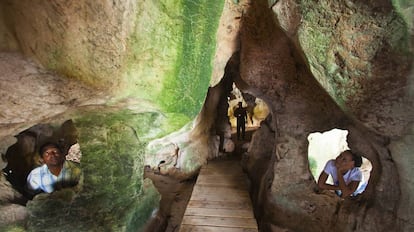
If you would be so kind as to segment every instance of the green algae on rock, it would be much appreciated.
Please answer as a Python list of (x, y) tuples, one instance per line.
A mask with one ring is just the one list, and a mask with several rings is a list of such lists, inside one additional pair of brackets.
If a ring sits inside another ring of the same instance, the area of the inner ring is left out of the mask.
[(82, 153), (81, 166), (83, 174), (83, 181), (78, 185), (78, 189), (66, 189), (47, 195), (38, 195), (27, 205), (31, 215), (28, 224), (29, 231), (54, 231), (58, 230), (73, 231), (134, 231), (138, 228), (142, 228), (150, 217), (153, 210), (157, 207), (159, 196), (151, 184), (144, 184), (143, 174), (144, 170), (143, 159), (143, 152), (147, 142), (143, 133), (152, 125), (145, 118), (153, 116), (145, 114), (137, 114), (127, 111), (122, 111), (114, 113), (108, 113), (98, 112), (86, 114), (73, 119), (79, 133), (79, 142)]

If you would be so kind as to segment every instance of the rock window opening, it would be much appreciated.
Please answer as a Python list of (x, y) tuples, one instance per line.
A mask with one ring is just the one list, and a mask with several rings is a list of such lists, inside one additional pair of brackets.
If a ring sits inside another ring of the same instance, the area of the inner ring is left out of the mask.
[[(348, 130), (341, 130), (336, 128), (322, 133), (321, 132), (317, 132), (309, 134), (308, 139), (309, 144), (308, 151), (308, 155), (309, 167), (312, 174), (317, 183), (319, 176), (323, 170), (327, 162), (332, 159), (335, 159), (342, 151), (349, 150), (348, 144), (346, 138), (348, 134)], [(370, 177), (370, 173), (372, 169), (372, 165), (370, 161), (363, 156), (364, 155), (359, 154), (362, 156), (362, 164), (360, 168), (363, 178), (360, 185), (367, 184)], [(333, 184), (333, 181), (330, 175), (326, 183)]]
[(61, 126), (57, 126), (48, 124), (38, 124), (22, 132), (15, 136), (17, 141), (7, 149), (6, 153), (3, 158), (5, 162), (2, 171), (5, 178), (13, 187), (16, 190), (23, 195), (20, 203), (25, 204), (24, 198), (30, 198), (25, 189), (27, 177), (32, 170), (42, 164), (38, 151), (39, 147), (48, 142), (53, 142), (59, 145), (66, 159), (79, 164), (82, 156), (80, 147), (77, 141), (77, 133), (73, 123), (71, 120), (66, 120)]
[(234, 115), (234, 111), (238, 108), (238, 103), (242, 101), (242, 107), (246, 109), (247, 113), (246, 131), (253, 131), (260, 127), (260, 123), (268, 116), (269, 110), (265, 102), (261, 99), (247, 93), (241, 92), (233, 83), (233, 88), (228, 99), (228, 115), (232, 130), (232, 134), (235, 134), (237, 129), (237, 120)]

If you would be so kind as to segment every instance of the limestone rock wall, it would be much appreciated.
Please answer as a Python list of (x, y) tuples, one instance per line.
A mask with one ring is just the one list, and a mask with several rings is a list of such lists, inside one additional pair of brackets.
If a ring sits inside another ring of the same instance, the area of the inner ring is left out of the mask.
[[(218, 22), (223, 6), (223, 1), (203, 1), (195, 2), (189, 1), (167, 2), (120, 0), (99, 2), (79, 1), (74, 2), (60, 1), (48, 2), (40, 1), (4, 1), (1, 6), (2, 12), (1, 27), (5, 30), (0, 38), (5, 42), (5, 49), (19, 50), (45, 68), (104, 90), (117, 98), (138, 98), (153, 102), (153, 106), (177, 114), (184, 114), (180, 122), (182, 126), (199, 112), (207, 90), (212, 72), (212, 63)], [(181, 91), (193, 93), (184, 96)]]
[(0, 4), (0, 32), (1, 30), (0, 37), (0, 42), (1, 40), (0, 47), (1, 51), (9, 51), (9, 52), (13, 51), (17, 51), (19, 50), (19, 46), (17, 40), (9, 26), (7, 21), (5, 19), (4, 21), (7, 7), (3, 4)]
[(117, 77), (124, 65), (127, 47), (127, 40), (132, 32), (135, 18), (136, 1), (105, 1), (93, 3), (86, 1), (55, 1), (46, 3), (42, 1), (6, 1), (4, 5), (4, 17), (8, 19), (8, 24), (15, 35), (21, 49), (24, 53), (33, 58), (47, 69), (51, 69), (70, 77), (100, 86), (114, 85), (118, 84)]
[[(223, 6), (223, 1), (100, 1), (96, 2), (84, 1), (5, 1), (0, 2), (0, 39), (1, 43), (0, 68), (0, 94), (2, 98), (0, 109), (2, 169), (8, 164), (4, 156), (10, 146), (16, 143), (15, 135), (37, 124), (59, 124), (60, 120), (73, 119), (79, 132), (78, 140), (83, 154), (81, 165), (85, 175), (82, 189), (77, 192), (70, 190), (51, 196), (41, 196), (28, 203), (25, 214), (18, 215), (15, 226), (13, 220), (1, 221), (0, 230), (15, 229), (35, 231), (64, 230), (97, 231), (105, 230), (126, 231), (143, 230), (143, 225), (151, 216), (152, 211), (158, 206), (159, 195), (148, 180), (143, 181), (144, 149), (149, 141), (166, 135), (181, 128), (195, 117), (202, 106), (210, 81), (218, 22)], [(208, 147), (200, 141), (187, 148), (179, 147), (190, 155), (188, 159), (183, 159), (183, 163), (192, 166), (193, 157), (208, 154)], [(2, 177), (1, 183), (5, 190), (13, 192), (9, 186)], [(6, 213), (11, 211), (2, 201), (0, 206)], [(52, 222), (59, 218), (59, 228)], [(39, 146), (40, 141), (35, 141), (35, 147)], [(201, 145), (206, 149), (197, 149)]]
[(80, 83), (63, 77), (42, 68), (31, 60), (16, 52), (0, 53), (0, 68), (1, 72), (0, 79), (0, 94), (3, 102), (0, 105), (1, 115), (0, 113), (1, 126), (0, 137), (3, 138), (16, 135), (23, 130), (42, 122), (49, 117), (61, 114), (73, 107), (84, 105), (104, 104), (108, 100), (108, 96), (103, 96), (102, 92)]
[[(412, 175), (413, 127), (413, 107), (412, 5), (404, 1), (309, 1), (305, 0), (255, 1), (111, 1), (19, 1), (5, 0), (0, 3), (0, 41), (1, 55), (0, 151), (4, 153), (16, 141), (13, 136), (38, 123), (56, 123), (64, 119), (73, 119), (80, 133), (79, 140), (83, 154), (84, 185), (80, 192), (70, 190), (56, 194), (50, 201), (41, 196), (27, 205), (32, 217), (27, 220), (25, 211), (15, 216), (27, 223), (21, 227), (36, 231), (42, 230), (41, 225), (59, 218), (63, 228), (77, 230), (132, 230), (142, 226), (156, 204), (157, 195), (151, 185), (141, 179), (145, 145), (181, 128), (201, 111), (194, 124), (189, 124), (176, 134), (165, 137), (160, 150), (170, 156), (168, 163), (178, 176), (191, 175), (204, 160), (217, 154), (218, 133), (226, 119), (222, 105), (232, 80), (241, 91), (264, 100), (269, 107), (270, 115), (255, 134), (244, 161), (252, 182), (252, 194), (261, 231), (286, 229), (296, 231), (411, 231), (414, 223)], [(331, 193), (315, 193), (315, 181), (309, 170), (307, 155), (307, 137), (311, 132), (328, 130), (333, 128), (349, 129), (348, 143), (351, 148), (361, 153), (372, 162), (373, 169), (366, 193), (356, 199), (341, 200)], [(223, 79), (226, 61), (238, 49), (236, 64), (229, 80)], [(214, 40), (223, 3), (229, 13), (221, 17), (219, 41)], [(1, 179), (7, 197), (17, 194)], [(147, 160), (156, 165), (159, 160), (154, 156)], [(213, 72), (212, 63), (215, 48), (217, 52)], [(56, 217), (43, 212), (48, 208)], [(170, 139), (178, 139), (180, 143), (172, 144)]]
[[(241, 79), (238, 84), (242, 89), (264, 99), (271, 109), (272, 119), (261, 126), (262, 132), (255, 135), (248, 153), (250, 157), (247, 166), (256, 188), (255, 201), (264, 207), (257, 212), (261, 226), (265, 231), (283, 227), (299, 231), (410, 231), (412, 224), (411, 212), (405, 204), (412, 204), (410, 188), (401, 178), (407, 179), (411, 158), (407, 155), (412, 146), (410, 140), (413, 117), (411, 88), (412, 78), (412, 51), (410, 45), (412, 38), (405, 19), (395, 12), (390, 1), (363, 2), (329, 1), (281, 1), (271, 4), (266, 1), (252, 1), (242, 20), (241, 41)], [(348, 143), (351, 148), (367, 157), (374, 165), (367, 191), (358, 199), (342, 201), (327, 193), (319, 194), (315, 192), (315, 183), (309, 169), (307, 158), (307, 142), (305, 137), (311, 132), (328, 130), (334, 128), (349, 129)], [(258, 176), (255, 167), (260, 167), (261, 158), (270, 164), (266, 172)], [(274, 157), (264, 157), (262, 144), (268, 142)], [(269, 134), (274, 136), (274, 143), (268, 140)], [(301, 223), (296, 223), (299, 216)]]

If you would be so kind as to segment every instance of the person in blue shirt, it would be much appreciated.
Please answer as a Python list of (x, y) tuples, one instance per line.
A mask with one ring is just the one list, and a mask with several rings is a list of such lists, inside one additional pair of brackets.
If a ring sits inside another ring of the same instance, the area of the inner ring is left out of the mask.
[[(321, 173), (318, 179), (318, 187), (323, 190), (333, 190), (339, 196), (343, 198), (350, 196), (354, 196), (361, 193), (365, 190), (366, 184), (363, 180), (362, 172), (361, 172), (359, 167), (362, 165), (362, 157), (354, 153), (350, 150), (346, 150), (341, 153), (336, 159), (329, 160), (326, 164), (324, 169)], [(333, 180), (333, 184), (326, 183), (326, 182), (330, 174)]]
[(27, 188), (30, 194), (34, 195), (41, 192), (50, 193), (56, 190), (67, 187), (72, 187), (76, 185), (79, 181), (81, 175), (81, 171), (77, 164), (73, 162), (65, 160), (65, 156), (60, 148), (57, 144), (53, 143), (47, 143), (40, 147), (39, 152), (43, 165), (32, 170), (29, 174), (27, 178)]

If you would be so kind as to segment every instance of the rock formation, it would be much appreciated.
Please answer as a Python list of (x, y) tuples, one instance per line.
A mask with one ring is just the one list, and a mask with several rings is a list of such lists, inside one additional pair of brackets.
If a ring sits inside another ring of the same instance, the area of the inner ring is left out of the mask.
[[(182, 210), (189, 193), (190, 186), (201, 165), (234, 149), (228, 115), (229, 100), (235, 86), (246, 99), (259, 99), (267, 105), (263, 118), (243, 158), (243, 164), (252, 184), (250, 190), (260, 231), (413, 231), (414, 225), (413, 144), (414, 121), (413, 98), (413, 29), (414, 5), (402, 0), (356, 1), (344, 0), (269, 0), (181, 1), (167, 2), (120, 0), (96, 2), (85, 1), (19, 1), (5, 0), (0, 3), (0, 139), (1, 165), (5, 173), (0, 180), (0, 230), (54, 231), (58, 230), (171, 231), (177, 228)], [(328, 131), (335, 128), (347, 130), (349, 147), (369, 160), (372, 165), (371, 177), (365, 193), (354, 198), (341, 199), (329, 191), (319, 192), (307, 157), (309, 133)], [(81, 164), (84, 178), (77, 188), (39, 195), (32, 199), (25, 199), (23, 185), (28, 171), (38, 164), (36, 150), (45, 140), (57, 140), (68, 149), (72, 144), (78, 144), (82, 153)]]

